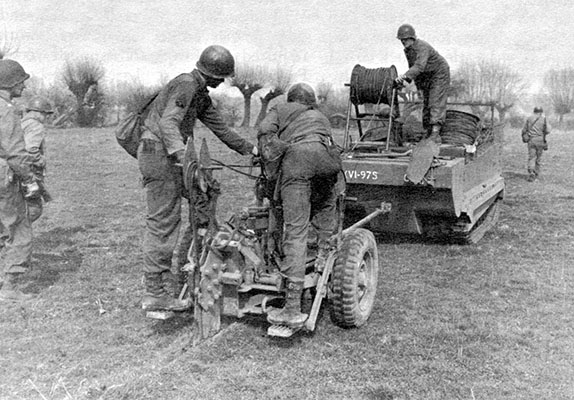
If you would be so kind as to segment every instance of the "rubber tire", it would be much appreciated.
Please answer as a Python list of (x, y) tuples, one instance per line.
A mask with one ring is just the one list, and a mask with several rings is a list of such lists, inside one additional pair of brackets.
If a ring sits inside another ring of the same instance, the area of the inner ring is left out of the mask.
[(360, 228), (349, 233), (344, 238), (335, 263), (331, 279), (331, 287), (330, 300), (331, 304), (330, 311), (331, 320), (340, 327), (347, 328), (360, 327), (366, 323), (371, 313), (376, 296), (379, 268), (377, 245), (374, 235), (368, 230)]

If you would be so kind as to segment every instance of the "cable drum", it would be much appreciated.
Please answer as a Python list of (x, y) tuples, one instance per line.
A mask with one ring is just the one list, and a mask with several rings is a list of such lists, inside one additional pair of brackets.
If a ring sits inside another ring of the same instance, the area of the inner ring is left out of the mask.
[(350, 96), (351, 102), (355, 105), (368, 104), (391, 104), (393, 83), (397, 76), (397, 71), (394, 65), (388, 68), (383, 68), (369, 69), (357, 64), (352, 71), (350, 86)]
[(480, 118), (473, 114), (455, 110), (447, 110), (445, 122), (442, 129), (441, 134), (442, 143), (462, 146), (465, 145), (470, 145), (474, 144), (482, 129), (482, 124)]

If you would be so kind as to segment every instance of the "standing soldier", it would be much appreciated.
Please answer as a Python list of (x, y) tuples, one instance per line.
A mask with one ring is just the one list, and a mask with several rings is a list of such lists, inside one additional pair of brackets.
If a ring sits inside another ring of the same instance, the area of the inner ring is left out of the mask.
[[(2, 59), (0, 63), (0, 221), (7, 235), (4, 257), (2, 261), (5, 278), (3, 285), (0, 291), (0, 300), (19, 301), (29, 299), (30, 295), (22, 293), (19, 287), (20, 277), (28, 270), (32, 247), (32, 228), (26, 213), (26, 205), (24, 197), (34, 196), (38, 193), (39, 187), (33, 177), (30, 158), (26, 151), (21, 123), (12, 99), (20, 97), (25, 87), (24, 82), (30, 77), (17, 61)], [(21, 182), (24, 189), (24, 196), (20, 188)]]
[(548, 149), (546, 137), (550, 132), (551, 128), (543, 114), (543, 109), (540, 107), (535, 107), (531, 116), (526, 121), (522, 131), (522, 136), (528, 147), (528, 170), (529, 176), (528, 181), (532, 182), (538, 178), (540, 171), (543, 151)]
[[(185, 191), (181, 166), (184, 160), (185, 145), (189, 139), (193, 142), (193, 127), (197, 118), (229, 147), (242, 155), (257, 154), (256, 147), (241, 137), (227, 126), (212, 104), (207, 87), (216, 87), (234, 74), (235, 62), (230, 52), (222, 46), (212, 45), (203, 51), (192, 73), (184, 73), (171, 80), (159, 93), (149, 107), (143, 123), (143, 132), (138, 151), (138, 162), (146, 194), (147, 208), (146, 231), (143, 244), (144, 260), (143, 270), (145, 281), (146, 293), (142, 301), (142, 308), (147, 311), (160, 310), (182, 310), (190, 307), (190, 302), (175, 298), (169, 294), (169, 287), (174, 279), (171, 269), (174, 250), (178, 240), (181, 220), (181, 202)], [(199, 229), (206, 228), (208, 221), (199, 219), (197, 225)]]
[[(26, 113), (22, 120), (22, 127), (24, 132), (24, 136), (26, 149), (32, 160), (32, 170), (41, 188), (44, 189), (44, 175), (46, 163), (45, 156), (45, 141), (46, 131), (44, 126), (47, 116), (54, 112), (52, 105), (48, 99), (40, 96), (34, 96), (29, 102), (26, 108)], [(37, 196), (26, 199), (30, 224), (35, 221), (41, 216), (43, 209), (43, 196), (45, 200), (46, 195), (45, 191)]]
[(395, 83), (402, 85), (413, 80), (418, 90), (422, 91), (423, 97), (423, 127), (426, 131), (426, 135), (433, 141), (440, 144), (440, 132), (446, 116), (446, 108), (450, 78), (450, 69), (446, 60), (428, 43), (416, 37), (415, 29), (407, 23), (399, 27), (397, 37), (403, 45), (409, 68), (407, 72), (397, 78)]
[(319, 251), (318, 259), (325, 259), (329, 248), (328, 240), (333, 234), (337, 225), (336, 215), (337, 179), (341, 166), (339, 155), (332, 155), (328, 150), (333, 144), (329, 120), (316, 109), (315, 93), (309, 85), (298, 83), (290, 88), (287, 95), (287, 103), (278, 105), (272, 108), (266, 118), (261, 122), (258, 135), (262, 149), (268, 143), (283, 141), (286, 151), (281, 162), (278, 183), (283, 215), (284, 228), (283, 251), (284, 256), (279, 270), (286, 277), (286, 302), (282, 309), (270, 311), (267, 318), (270, 323), (297, 328), (302, 327), (308, 315), (301, 312), (301, 297), (304, 284), (308, 233), (311, 222), (316, 231)]

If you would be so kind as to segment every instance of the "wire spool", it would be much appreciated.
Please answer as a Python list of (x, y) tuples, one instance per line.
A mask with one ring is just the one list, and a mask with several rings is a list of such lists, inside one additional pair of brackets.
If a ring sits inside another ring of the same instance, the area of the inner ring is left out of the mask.
[(482, 129), (481, 119), (476, 115), (456, 110), (447, 110), (445, 122), (441, 132), (441, 138), (443, 143), (461, 146), (474, 144)]
[(369, 69), (357, 64), (352, 71), (350, 86), (350, 96), (351, 102), (355, 105), (368, 104), (391, 104), (393, 83), (398, 76), (397, 71), (394, 65), (388, 68), (383, 68)]

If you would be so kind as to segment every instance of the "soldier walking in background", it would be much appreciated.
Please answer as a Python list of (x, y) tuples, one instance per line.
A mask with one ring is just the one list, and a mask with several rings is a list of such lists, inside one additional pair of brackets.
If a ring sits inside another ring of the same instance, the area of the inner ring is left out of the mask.
[[(224, 47), (214, 45), (206, 48), (202, 53), (192, 73), (184, 73), (171, 80), (158, 94), (146, 111), (142, 134), (137, 157), (146, 195), (147, 207), (146, 229), (143, 246), (144, 258), (143, 270), (145, 279), (146, 294), (142, 302), (142, 308), (147, 311), (158, 310), (183, 310), (190, 306), (189, 301), (180, 300), (171, 296), (169, 286), (175, 279), (171, 271), (173, 254), (178, 240), (181, 222), (181, 201), (185, 193), (181, 166), (184, 160), (185, 146), (188, 140), (193, 141), (193, 127), (197, 118), (232, 150), (244, 155), (257, 153), (257, 148), (228, 127), (214, 107), (208, 94), (208, 87), (217, 87), (227, 78), (234, 75), (235, 61), (230, 52)], [(197, 225), (198, 229), (206, 228), (209, 221), (199, 210)], [(201, 205), (191, 205), (199, 209)]]
[(24, 133), (24, 137), (26, 150), (31, 157), (32, 167), (32, 171), (42, 190), (36, 197), (26, 199), (28, 214), (31, 224), (41, 216), (43, 209), (43, 201), (47, 200), (47, 195), (44, 184), (44, 176), (46, 164), (45, 153), (45, 141), (46, 131), (44, 125), (47, 117), (54, 112), (52, 105), (48, 99), (40, 96), (34, 96), (28, 103), (25, 114), (22, 120), (22, 128)]
[(409, 68), (404, 74), (396, 78), (396, 83), (401, 85), (414, 80), (416, 87), (423, 93), (423, 116), (422, 121), (427, 137), (439, 144), (441, 143), (440, 134), (441, 128), (445, 121), (448, 92), (450, 85), (450, 69), (446, 60), (428, 43), (416, 37), (415, 29), (407, 23), (399, 27), (397, 37), (403, 45)]
[(550, 132), (551, 128), (548, 123), (541, 107), (535, 107), (531, 116), (526, 121), (522, 131), (522, 137), (524, 142), (527, 143), (528, 153), (528, 172), (529, 174), (528, 181), (532, 182), (537, 179), (540, 173), (541, 165), (542, 152), (548, 149), (546, 137)]
[[(282, 207), (284, 227), (283, 252), (284, 256), (279, 270), (286, 279), (286, 301), (283, 308), (271, 311), (268, 315), (268, 321), (273, 324), (286, 325), (292, 328), (302, 327), (308, 315), (301, 312), (301, 297), (304, 284), (309, 226), (311, 222), (317, 234), (318, 250), (318, 259), (326, 259), (329, 246), (328, 239), (333, 235), (337, 225), (336, 213), (337, 179), (342, 166), (338, 155), (332, 155), (328, 150), (333, 144), (329, 120), (316, 109), (315, 93), (309, 85), (298, 83), (290, 88), (287, 95), (287, 103), (278, 105), (272, 108), (266, 118), (261, 122), (258, 135), (261, 149), (267, 143), (272, 143), (278, 139), (288, 146), (281, 162), (278, 180), (280, 202)], [(262, 151), (263, 157), (267, 152)]]
[(0, 221), (4, 228), (7, 238), (5, 244), (5, 252), (2, 261), (4, 276), (4, 282), (0, 291), (0, 300), (22, 301), (32, 297), (21, 292), (19, 282), (22, 275), (28, 271), (32, 248), (32, 230), (30, 222), (27, 216), (25, 197), (31, 197), (36, 196), (40, 189), (33, 176), (30, 157), (26, 151), (21, 123), (12, 99), (20, 97), (25, 87), (25, 81), (30, 77), (17, 61), (2, 59), (0, 63)]

